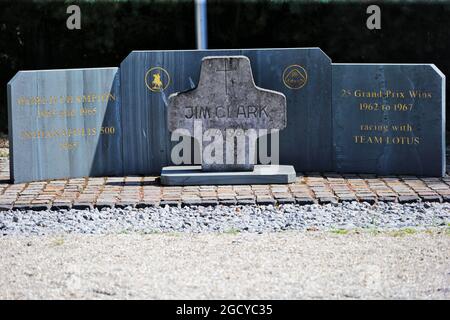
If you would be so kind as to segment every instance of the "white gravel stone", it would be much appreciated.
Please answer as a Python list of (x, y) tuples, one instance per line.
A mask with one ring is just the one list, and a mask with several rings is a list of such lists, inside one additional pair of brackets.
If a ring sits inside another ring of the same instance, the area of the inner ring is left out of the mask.
[(347, 203), (319, 205), (315, 204), (303, 206), (294, 205), (268, 206), (252, 206), (178, 207), (164, 207), (137, 209), (127, 208), (123, 209), (107, 208), (100, 210), (83, 210), (41, 211), (37, 212), (29, 211), (6, 211), (0, 212), (0, 235), (27, 235), (58, 234), (63, 232), (89, 234), (104, 234), (133, 231), (143, 233), (168, 232), (186, 232), (190, 233), (213, 232), (226, 232), (230, 230), (259, 233), (286, 230), (304, 230), (310, 228), (317, 228), (323, 230), (365, 228), (391, 229), (409, 227), (437, 227), (447, 225), (450, 221), (450, 203), (415, 203), (411, 204), (385, 203), (381, 202), (374, 205), (353, 202)]

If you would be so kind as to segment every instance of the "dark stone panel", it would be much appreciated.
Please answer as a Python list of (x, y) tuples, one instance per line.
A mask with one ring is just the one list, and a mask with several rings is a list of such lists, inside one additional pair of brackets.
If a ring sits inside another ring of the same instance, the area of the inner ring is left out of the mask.
[[(332, 167), (331, 88), (331, 61), (319, 48), (298, 48), (294, 49), (199, 50), (183, 51), (134, 51), (121, 63), (121, 74), (124, 168), (125, 174), (159, 174), (162, 167), (171, 164), (170, 157), (171, 147), (178, 142), (170, 142), (170, 134), (167, 128), (167, 103), (170, 94), (195, 88), (199, 79), (201, 59), (206, 56), (229, 55), (245, 55), (250, 59), (256, 85), (264, 88), (282, 92), (286, 95), (288, 126), (280, 134), (280, 164), (292, 165), (299, 171), (329, 171)], [(154, 73), (159, 73), (159, 87), (154, 82)]]
[(119, 68), (96, 68), (94, 69), (74, 69), (31, 71), (20, 71), (8, 84), (8, 113), (9, 119), (11, 180), (16, 183), (39, 180), (104, 175), (123, 175), (121, 134), (119, 72)]
[(373, 173), (382, 175), (397, 174), (407, 174), (425, 176), (442, 176), (445, 172), (445, 76), (434, 65), (428, 64), (333, 64), (332, 80), (333, 92), (332, 102), (333, 110), (333, 125), (335, 156), (335, 169), (340, 172), (363, 173)]

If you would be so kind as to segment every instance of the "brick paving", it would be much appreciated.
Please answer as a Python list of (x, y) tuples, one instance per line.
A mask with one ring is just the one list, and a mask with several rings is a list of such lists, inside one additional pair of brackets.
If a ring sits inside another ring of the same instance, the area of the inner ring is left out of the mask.
[(45, 210), (74, 209), (125, 207), (129, 206), (139, 208), (154, 206), (218, 205), (245, 205), (258, 204), (262, 205), (291, 204), (333, 203), (349, 201), (362, 201), (373, 203), (380, 201), (406, 203), (419, 201), (450, 202), (450, 178), (448, 174), (442, 178), (419, 178), (411, 176), (384, 176), (328, 173), (322, 174), (314, 173), (299, 175), (295, 183), (284, 185), (185, 186), (160, 186), (158, 177), (142, 176), (118, 177), (100, 177), (53, 180), (18, 184), (9, 184), (9, 164), (7, 158), (0, 158), (0, 210), (19, 209)]

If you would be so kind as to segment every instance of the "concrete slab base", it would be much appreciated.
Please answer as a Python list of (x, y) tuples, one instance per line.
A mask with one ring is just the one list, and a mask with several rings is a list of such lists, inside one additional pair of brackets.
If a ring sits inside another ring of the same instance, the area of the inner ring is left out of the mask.
[(161, 184), (166, 185), (182, 186), (187, 185), (212, 185), (255, 184), (281, 184), (294, 183), (296, 180), (296, 173), (293, 166), (285, 165), (255, 165), (253, 171), (223, 172), (206, 172), (202, 171), (201, 166), (172, 166), (164, 167), (161, 172)]

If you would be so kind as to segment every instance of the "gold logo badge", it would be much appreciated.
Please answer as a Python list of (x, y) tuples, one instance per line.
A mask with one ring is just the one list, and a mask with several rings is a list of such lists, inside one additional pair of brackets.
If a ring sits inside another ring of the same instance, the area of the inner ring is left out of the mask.
[(291, 89), (299, 89), (306, 85), (308, 77), (306, 70), (301, 66), (299, 65), (290, 65), (284, 70), (283, 75), (283, 82), (285, 86)]
[(159, 67), (152, 67), (146, 72), (145, 77), (145, 83), (148, 89), (152, 91), (153, 92), (160, 92), (164, 90), (169, 86), (170, 82), (170, 76), (168, 72), (163, 68)]

